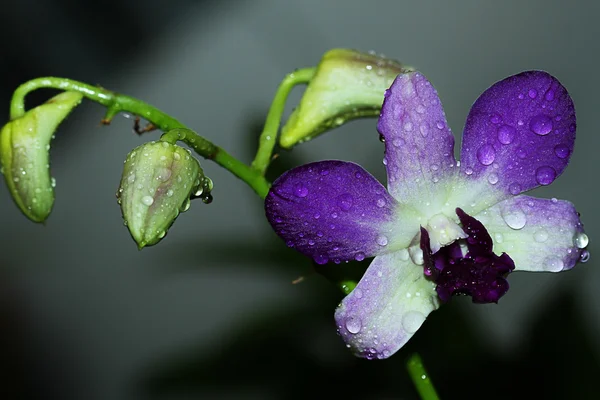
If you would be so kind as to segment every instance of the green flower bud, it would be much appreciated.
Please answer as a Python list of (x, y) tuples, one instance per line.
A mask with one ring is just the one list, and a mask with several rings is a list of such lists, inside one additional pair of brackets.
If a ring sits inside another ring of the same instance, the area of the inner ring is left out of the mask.
[(357, 118), (378, 116), (383, 102), (385, 90), (389, 88), (398, 74), (410, 72), (413, 68), (405, 66), (396, 61), (369, 53), (368, 54), (346, 49), (333, 49), (324, 54), (313, 77), (308, 85), (299, 105), (294, 111), (285, 125), (282, 129), (280, 140), (281, 147), (290, 148), (297, 144), (311, 139), (326, 131), (339, 126), (348, 121)]
[(125, 223), (139, 248), (156, 244), (164, 237), (168, 229), (180, 213), (186, 211), (190, 207), (190, 197), (201, 197), (205, 201), (209, 200), (212, 183), (209, 178), (205, 177), (199, 163), (186, 149), (164, 141), (157, 141), (144, 144), (131, 151), (126, 159), (117, 198), (120, 205)]
[(46, 103), (27, 111), (24, 115), (9, 122), (3, 127), (0, 133), (0, 160), (6, 183), (13, 199), (22, 212), (30, 219), (35, 222), (42, 222), (46, 220), (53, 206), (55, 180), (50, 176), (49, 161), (49, 154), (50, 142), (58, 126), (67, 116), (82, 100), (82, 95), (75, 92), (64, 92), (48, 100)]

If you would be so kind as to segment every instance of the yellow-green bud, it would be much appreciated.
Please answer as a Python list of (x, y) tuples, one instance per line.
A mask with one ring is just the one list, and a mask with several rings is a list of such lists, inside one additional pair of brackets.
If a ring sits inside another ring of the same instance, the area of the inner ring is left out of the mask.
[(49, 154), (50, 142), (57, 127), (82, 100), (82, 95), (75, 92), (63, 92), (43, 104), (28, 111), (24, 115), (9, 122), (3, 127), (0, 133), (0, 160), (4, 177), (12, 197), (16, 204), (29, 219), (36, 222), (44, 222), (51, 212), (54, 200), (54, 192), (55, 180), (51, 178), (49, 164)]
[(212, 183), (209, 178), (205, 177), (199, 163), (186, 149), (164, 141), (157, 141), (144, 144), (131, 151), (126, 159), (117, 198), (120, 205), (125, 223), (139, 248), (156, 244), (165, 236), (167, 231), (179, 214), (190, 207), (190, 197), (198, 197), (209, 198), (212, 187)]
[(343, 49), (333, 49), (324, 54), (313, 77), (308, 85), (299, 105), (294, 111), (283, 128), (280, 138), (280, 145), (284, 148), (290, 148), (299, 143), (309, 140), (330, 129), (337, 127), (350, 120), (363, 117), (378, 117), (383, 102), (385, 90), (389, 88), (398, 74), (410, 72), (413, 68), (405, 66), (396, 61), (370, 53), (361, 53), (353, 50)]

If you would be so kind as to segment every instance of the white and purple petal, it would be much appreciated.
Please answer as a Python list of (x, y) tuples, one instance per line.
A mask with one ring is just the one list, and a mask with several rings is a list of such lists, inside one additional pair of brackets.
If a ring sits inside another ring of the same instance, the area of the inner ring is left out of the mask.
[(405, 249), (376, 257), (354, 290), (344, 298), (334, 314), (339, 334), (356, 355), (368, 359), (389, 357), (404, 345), (422, 325), (428, 314), (440, 306), (434, 283), (425, 278), (423, 267), (413, 263)]
[(573, 268), (576, 263), (581, 260), (585, 261), (589, 254), (585, 248), (588, 243), (588, 239), (584, 232), (579, 216), (572, 203), (567, 201), (552, 199), (542, 199), (521, 195), (501, 202), (475, 216), (487, 229), (494, 242), (494, 253), (498, 254), (506, 252), (515, 263), (515, 270), (528, 271), (544, 271), (557, 272)]
[(286, 172), (275, 181), (265, 200), (266, 216), (277, 234), (285, 240), (287, 244), (313, 259), (320, 264), (353, 260), (359, 260), (396, 249), (407, 245), (418, 230), (418, 223), (409, 218), (410, 213), (399, 213), (397, 202), (374, 177), (357, 164), (343, 161), (322, 161), (301, 166)]
[(433, 202), (437, 196), (437, 182), (443, 180), (457, 168), (454, 156), (454, 138), (447, 123), (441, 103), (436, 91), (429, 81), (419, 72), (400, 74), (386, 93), (377, 127), (379, 132), (385, 140), (385, 152), (384, 163), (387, 169), (388, 183), (388, 190), (401, 203), (423, 204), (427, 202)]
[(568, 164), (574, 146), (576, 122), (574, 105), (567, 91), (556, 78), (543, 71), (528, 71), (507, 78), (493, 85), (482, 94), (473, 105), (467, 119), (463, 136), (461, 155), (461, 171), (468, 179), (489, 182), (488, 189), (501, 191), (504, 198), (526, 191), (541, 185), (548, 185), (560, 175)]

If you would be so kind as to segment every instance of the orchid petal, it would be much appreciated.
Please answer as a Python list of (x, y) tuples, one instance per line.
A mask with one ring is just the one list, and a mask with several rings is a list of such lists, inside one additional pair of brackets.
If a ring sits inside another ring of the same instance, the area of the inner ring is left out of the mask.
[(578, 214), (572, 203), (566, 201), (534, 198), (529, 196), (521, 195), (504, 201), (489, 209), (475, 216), (487, 229), (494, 242), (493, 249), (495, 254), (507, 253), (515, 263), (515, 270), (528, 271), (546, 271), (557, 272), (570, 269), (583, 257), (588, 241)]
[(399, 75), (386, 93), (377, 129), (385, 140), (385, 154), (384, 163), (387, 169), (388, 183), (388, 190), (400, 203), (421, 204), (434, 201), (437, 196), (436, 183), (456, 170), (453, 150), (454, 138), (448, 126), (442, 106), (436, 91), (428, 80), (421, 73), (416, 72)]
[(418, 230), (418, 223), (409, 220), (410, 213), (405, 213), (399, 218), (398, 204), (375, 178), (357, 164), (339, 161), (322, 161), (297, 167), (285, 173), (275, 181), (265, 201), (266, 215), (276, 233), (286, 241), (288, 245), (309, 256), (321, 265), (331, 261), (338, 262), (352, 260), (359, 260), (389, 251), (409, 243)]
[(365, 358), (387, 358), (403, 346), (421, 326), (428, 314), (438, 308), (439, 300), (435, 290), (435, 284), (425, 278), (423, 267), (413, 263), (409, 257), (407, 249), (379, 256), (375, 258), (354, 290), (343, 299), (335, 314), (338, 331), (343, 339), (356, 355)]
[(547, 185), (554, 181), (563, 171), (567, 165), (574, 145), (576, 122), (574, 105), (567, 91), (556, 78), (543, 71), (527, 71), (507, 78), (493, 85), (480, 96), (472, 107), (466, 122), (461, 153), (461, 172), (473, 180), (489, 183), (488, 190), (500, 190), (506, 196), (515, 195), (541, 185)]

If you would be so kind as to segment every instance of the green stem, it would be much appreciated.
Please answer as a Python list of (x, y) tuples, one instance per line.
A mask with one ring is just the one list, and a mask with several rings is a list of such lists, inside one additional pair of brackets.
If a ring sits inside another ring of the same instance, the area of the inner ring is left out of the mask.
[[(62, 90), (79, 92), (89, 99), (108, 108), (103, 123), (108, 124), (118, 112), (128, 112), (142, 117), (164, 132), (177, 128), (188, 129), (179, 121), (158, 109), (140, 100), (95, 86), (69, 79), (53, 77), (44, 77), (31, 80), (18, 87), (13, 95), (10, 107), (10, 120), (21, 117), (25, 112), (25, 96), (30, 92), (42, 88), (50, 88)], [(201, 156), (217, 163), (248, 184), (262, 199), (268, 192), (270, 185), (261, 173), (238, 160), (219, 147), (202, 137), (194, 133), (192, 141), (192, 134), (184, 142), (189, 145)]]
[(264, 127), (259, 139), (259, 146), (255, 158), (252, 163), (252, 168), (264, 175), (272, 159), (272, 154), (280, 124), (282, 115), (284, 111), (287, 98), (293, 87), (299, 84), (310, 82), (315, 73), (316, 68), (311, 68), (299, 69), (287, 75), (280, 84), (273, 100), (267, 116)]
[(432, 382), (428, 374), (418, 353), (414, 353), (407, 362), (407, 368), (410, 376), (422, 400), (439, 400), (439, 399)]

